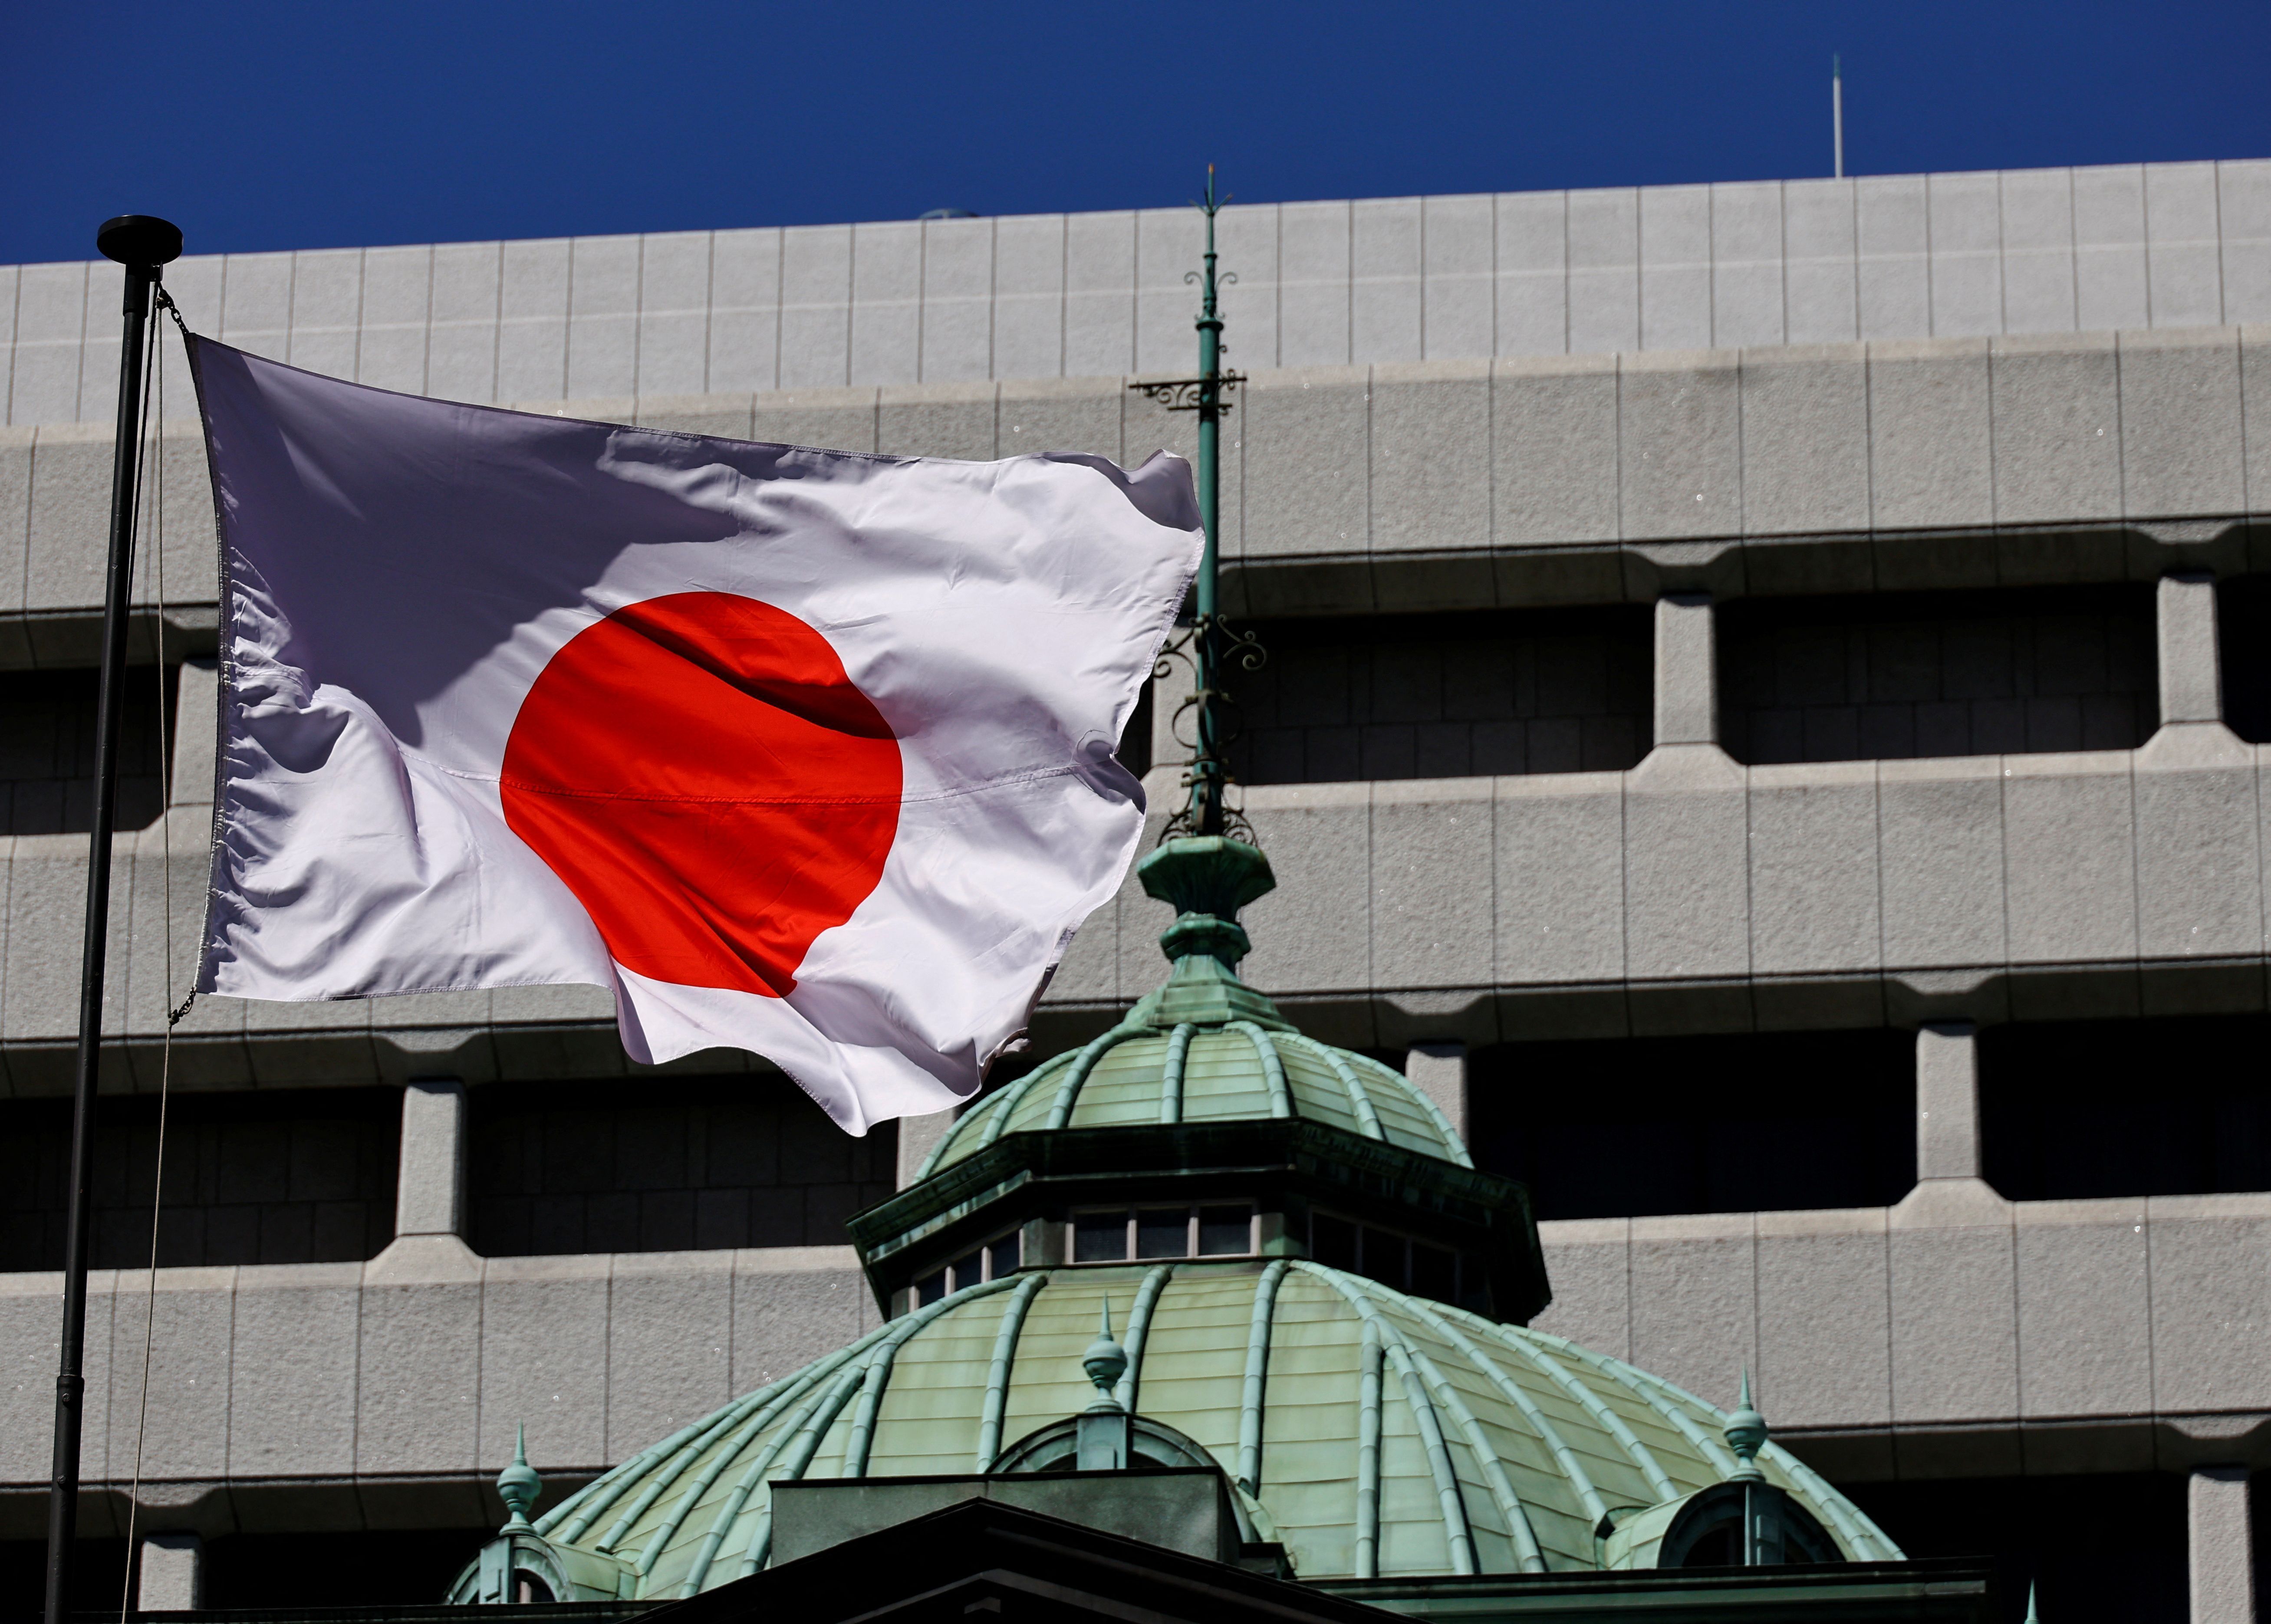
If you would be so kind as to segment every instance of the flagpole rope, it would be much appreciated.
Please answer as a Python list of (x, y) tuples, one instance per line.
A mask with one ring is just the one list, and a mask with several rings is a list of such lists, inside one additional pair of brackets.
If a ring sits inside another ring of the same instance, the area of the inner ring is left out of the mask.
[[(164, 344), (161, 338), (151, 346), (143, 399), (149, 452), (137, 469), (138, 483), (149, 469), (150, 520), (157, 714), (161, 886), (161, 1002), (172, 985), (172, 878), (170, 860), (171, 734), (167, 711), (164, 557)], [(127, 1624), (132, 1606), (138, 1552), (136, 1543), (150, 1382), (153, 1361), (156, 1288), (169, 1099), (173, 1026), (193, 1002), (194, 995), (169, 1016), (161, 1037), (160, 1094), (155, 1150), (144, 1343), (120, 1607), (120, 1624)], [(160, 287), (157, 296), (168, 309), (174, 308)]]

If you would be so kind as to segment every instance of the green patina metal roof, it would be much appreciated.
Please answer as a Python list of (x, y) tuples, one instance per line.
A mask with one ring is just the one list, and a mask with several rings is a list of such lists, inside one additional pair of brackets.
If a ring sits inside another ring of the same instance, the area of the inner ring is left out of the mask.
[[(683, 1430), (585, 1488), (536, 1524), (555, 1546), (614, 1560), (621, 1594), (654, 1599), (694, 1594), (758, 1569), (771, 1553), (771, 1483), (783, 1479), (982, 1472), (1021, 1437), (1080, 1411), (1094, 1396), (1083, 1364), (1105, 1306), (1122, 1322), (1128, 1362), (1118, 1396), (1140, 1416), (1185, 1433), (1225, 1470), (1302, 1578), (1587, 1570), (1602, 1565), (1601, 1526), (1737, 1476), (1741, 1465), (1723, 1439), (1728, 1417), (1664, 1381), (1547, 1334), (1499, 1324), (1305, 1261), (1139, 1265), (1032, 1271), (974, 1287), (889, 1323), (849, 1346)], [(1758, 1466), (1822, 1523), (1849, 1560), (1888, 1560), (1900, 1552), (1865, 1516), (1785, 1450), (1767, 1444)]]
[(1008, 1133), (1270, 1117), (1314, 1120), (1463, 1166), (1472, 1166), (1465, 1146), (1438, 1108), (1398, 1073), (1364, 1055), (1325, 1046), (1289, 1029), (1239, 1019), (1217, 1025), (1180, 1021), (1165, 1031), (1132, 1023), (1117, 1026), (1077, 1052), (1055, 1057), (964, 1116), (941, 1142), (922, 1170), (925, 1176), (959, 1162)]
[[(852, 1345), (684, 1429), (594, 1481), (535, 1524), (560, 1576), (581, 1596), (658, 1599), (692, 1595), (757, 1571), (772, 1554), (771, 1486), (786, 1480), (981, 1474), (1026, 1458), (1016, 1449), (1088, 1405), (1100, 1313), (1125, 1329), (1120, 1404), (1219, 1465), (1260, 1537), (1281, 1541), (1298, 1576), (1315, 1580), (1599, 1569), (1701, 1490), (1762, 1476), (1813, 1516), (1850, 1561), (1895, 1560), (1902, 1553), (1864, 1515), (1789, 1453), (1768, 1443), (1754, 1414), (1730, 1419), (1704, 1401), (1619, 1360), (1294, 1255), (1233, 1260), (1028, 1267), (903, 1314)], [(1456, 1132), (1428, 1100), (1387, 1066), (1306, 1039), (1234, 973), (1247, 944), (1235, 913), (1270, 885), (1266, 859), (1237, 841), (1171, 841), (1138, 870), (1179, 915), (1163, 939), (1174, 969), (1117, 1027), (967, 1112), (932, 1157), (918, 1190), (1007, 1136), (1295, 1118), (1413, 1156), (1472, 1166)]]

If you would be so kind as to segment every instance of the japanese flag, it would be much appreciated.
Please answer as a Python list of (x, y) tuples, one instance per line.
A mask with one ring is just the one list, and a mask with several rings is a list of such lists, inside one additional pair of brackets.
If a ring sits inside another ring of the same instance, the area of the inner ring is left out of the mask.
[(611, 989), (625, 1050), (641, 1062), (736, 1045), (776, 1062), (849, 1130), (953, 1104), (1016, 1034), (1078, 924), (1116, 889), (1141, 833), (1143, 792), (1113, 752), (1194, 570), (1202, 539), (1188, 465), (1164, 453), (1129, 473), (1098, 458), (1061, 454), (973, 463), (830, 452), (584, 422), (398, 395), (310, 374), (200, 339), (192, 347), (221, 522), (223, 683), (215, 846), (199, 989), (248, 998), (300, 1001), (577, 982)]

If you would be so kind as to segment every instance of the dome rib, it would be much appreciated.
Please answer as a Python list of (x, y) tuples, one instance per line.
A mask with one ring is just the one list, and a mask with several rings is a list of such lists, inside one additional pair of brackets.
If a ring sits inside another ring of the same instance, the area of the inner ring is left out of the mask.
[(1341, 1053), (1303, 1034), (1296, 1033), (1288, 1035), (1305, 1050), (1322, 1061), (1332, 1069), (1343, 1085), (1360, 1132), (1369, 1138), (1384, 1143), (1388, 1138), (1367, 1087)]
[(1150, 1270), (1140, 1285), (1129, 1313), (1123, 1345), (1128, 1364), (1115, 1388), (1115, 1398), (1128, 1413), (1136, 1413), (1142, 1362), (1152, 1315), (1158, 1300), (1174, 1273), (1173, 1263), (1162, 1263)]
[(1255, 1292), (1241, 1397), (1237, 1480), (1252, 1494), (1259, 1495), (1263, 1435), (1262, 1405), (1276, 1298), (1282, 1282), (1292, 1265), (1288, 1260), (1279, 1259), (1268, 1265), (1258, 1278)]
[[(1444, 1153), (1458, 1166), (1471, 1170), (1474, 1165), (1463, 1137), (1441, 1109), (1425, 1091), (1406, 1082), (1407, 1091), (1415, 1104), (1421, 1109), (1436, 1130), (1443, 1144)], [(1364, 1056), (1356, 1056), (1366, 1063), (1377, 1066), (1388, 1076), (1405, 1081), (1386, 1067)]]
[(1078, 1097), (1097, 1064), (1110, 1049), (1132, 1038), (1149, 1035), (1147, 1029), (1121, 1025), (1108, 1030), (1080, 1051), (1067, 1070), (1044, 1127), (1048, 1130), (1060, 1130), (1068, 1125)]
[(1250, 1040), (1262, 1064), (1270, 1101), (1270, 1114), (1275, 1118), (1289, 1118), (1294, 1114), (1291, 1094), (1282, 1059), (1270, 1033), (1255, 1023), (1242, 1020), (1226, 1023), (1225, 1030), (1238, 1031)]
[[(885, 1326), (881, 1336), (870, 1338), (864, 1367), (855, 1364), (841, 1370), (835, 1382), (810, 1400), (791, 1425), (778, 1434), (751, 1469), (752, 1486), (777, 1460), (786, 1456), (786, 1464), (780, 1480), (797, 1481), (804, 1476), (830, 1427), (856, 1392), (865, 1386), (870, 1367), (879, 1363), (888, 1366), (904, 1343), (949, 1311), (1010, 1287), (1012, 1280), (985, 1283), (955, 1293)], [(772, 1531), (772, 1507), (770, 1495), (753, 1531), (737, 1576), (746, 1576), (762, 1568), (770, 1553)], [(853, 1468), (848, 1441), (844, 1476), (860, 1476), (865, 1470), (864, 1450), (857, 1468)]]
[[(1648, 1482), (1659, 1502), (1679, 1497), (1680, 1492), (1655, 1456), (1613, 1410), (1546, 1352), (1513, 1339), (1500, 1337), (1501, 1345), (1542, 1372), (1616, 1439)], [(1421, 1304), (1414, 1304), (1422, 1317), (1436, 1324), (1446, 1336), (1466, 1347), (1474, 1346), (1456, 1327)], [(1485, 1358), (1478, 1347), (1472, 1355), (1479, 1360)]]
[[(1649, 1404), (1707, 1457), (1724, 1480), (1739, 1469), (1734, 1456), (1721, 1441), (1698, 1425), (1684, 1404), (1711, 1412), (1712, 1405), (1658, 1376), (1592, 1352), (1550, 1333), (1532, 1331), (1529, 1334), (1611, 1377)], [(1791, 1481), (1801, 1486), (1838, 1527), (1858, 1560), (1899, 1559), (1898, 1547), (1828, 1482), (1778, 1445), (1768, 1442), (1765, 1453)]]
[(1163, 1064), (1158, 1122), (1164, 1125), (1173, 1125), (1181, 1121), (1183, 1084), (1189, 1047), (1195, 1029), (1193, 1024), (1184, 1021), (1174, 1025), (1171, 1032)]
[[(1608, 1515), (1608, 1506), (1585, 1468), (1551, 1419), (1545, 1416), (1528, 1392), (1473, 1342), (1451, 1332), (1454, 1340), (1500, 1394), (1516, 1407), (1555, 1459), (1595, 1526)], [(1447, 1322), (1414, 1307), (1418, 1316), (1448, 1332), (1451, 1329)]]
[[(1429, 1356), (1411, 1345), (1401, 1330), (1381, 1315), (1370, 1296), (1346, 1278), (1304, 1263), (1304, 1271), (1322, 1279), (1360, 1315), (1368, 1334), (1389, 1337), (1388, 1350), (1405, 1381), (1407, 1399), (1426, 1438), (1432, 1431), (1431, 1469), (1435, 1465), (1432, 1451), (1440, 1448), (1443, 1456), (1436, 1484), (1456, 1572), (1481, 1572), (1479, 1557), (1439, 1419), (1432, 1414), (1434, 1404), (1441, 1404), (1459, 1427), (1492, 1493), (1524, 1571), (1545, 1571), (1545, 1565), (1525, 1509), (1481, 1423)], [(1467, 1567), (1458, 1567), (1463, 1540)], [(1412, 1391), (1414, 1374), (1426, 1390)]]
[[(847, 1368), (827, 1388), (813, 1396), (798, 1415), (771, 1440), (747, 1474), (754, 1482), (765, 1481), (768, 1471), (786, 1455), (790, 1463), (783, 1476), (787, 1481), (800, 1479), (824, 1434), (851, 1396), (864, 1372)], [(762, 1568), (769, 1556), (772, 1535), (773, 1503), (770, 1493), (750, 1535), (737, 1576), (746, 1576)]]
[[(1413, 1351), (1400, 1333), (1395, 1333), (1385, 1344), (1389, 1362), (1395, 1367), (1404, 1389), (1407, 1404), (1420, 1432), (1435, 1487), (1453, 1574), (1471, 1575), (1478, 1571), (1473, 1539), (1440, 1419), (1427, 1391), (1427, 1384), (1415, 1367)], [(1394, 1333), (1394, 1327), (1383, 1323), (1383, 1331)], [(1526, 1517), (1517, 1525), (1526, 1526)]]
[(1367, 1317), (1363, 1323), (1359, 1390), (1358, 1471), (1356, 1487), (1355, 1577), (1377, 1578), (1380, 1515), (1382, 1351), (1380, 1329), (1376, 1322)]
[[(696, 1423), (700, 1434), (664, 1457), (669, 1469), (658, 1474), (629, 1507), (595, 1543), (595, 1549), (610, 1553), (714, 1441), (735, 1427), (754, 1408), (771, 1405), (766, 1395), (774, 1391), (770, 1387), (732, 1406), (704, 1425)], [(843, 1365), (855, 1360), (886, 1328), (882, 1328), (788, 1379), (778, 1398), (782, 1406), (791, 1403)], [(562, 1542), (575, 1536), (562, 1533)]]
[[(675, 1450), (714, 1424), (713, 1417), (704, 1417), (636, 1455), (592, 1482), (534, 1522), (536, 1531), (551, 1538), (554, 1528), (562, 1529), (557, 1538), (563, 1543), (580, 1538), (593, 1522), (629, 1488), (640, 1472), (650, 1470)], [(760, 1402), (777, 1388), (799, 1378), (800, 1371), (744, 1398), (741, 1404)]]
[(1036, 1273), (1025, 1276), (1010, 1293), (1003, 1307), (988, 1370), (972, 1471), (982, 1474), (989, 1470), (1001, 1449), (1010, 1372), (1027, 1311), (1034, 1297), (1046, 1285), (1048, 1276)]
[(1047, 1278), (1045, 1275), (1014, 1276), (971, 1286), (898, 1321), (867, 1357), (867, 1367), (862, 1381), (858, 1406), (845, 1449), (842, 1477), (865, 1477), (878, 1411), (899, 1350), (920, 1330), (953, 1307), (1023, 1285), (1025, 1280)]
[(706, 1494), (747, 1445), (773, 1419), (777, 1412), (770, 1406), (748, 1419), (715, 1452), (709, 1464), (698, 1472), (681, 1495), (673, 1513), (666, 1516), (635, 1565), (641, 1576), (650, 1573), (670, 1540), (685, 1526)]

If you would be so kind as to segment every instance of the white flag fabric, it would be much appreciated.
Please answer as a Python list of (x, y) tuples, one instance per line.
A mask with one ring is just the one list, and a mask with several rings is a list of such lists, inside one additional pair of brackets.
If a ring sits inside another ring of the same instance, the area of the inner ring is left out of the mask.
[(1163, 452), (1131, 473), (1088, 455), (1025, 456), (985, 464), (824, 451), (592, 423), (403, 396), (310, 374), (200, 339), (192, 346), (221, 525), (223, 696), (214, 854), (200, 991), (298, 1001), (581, 982), (611, 989), (626, 1052), (647, 1063), (730, 1045), (773, 1060), (850, 1132), (967, 1098), (994, 1054), (1017, 1033), (1078, 924), (1116, 890), (1141, 834), (1143, 792), (1113, 752), (1194, 571), (1202, 538), (1188, 464)]

